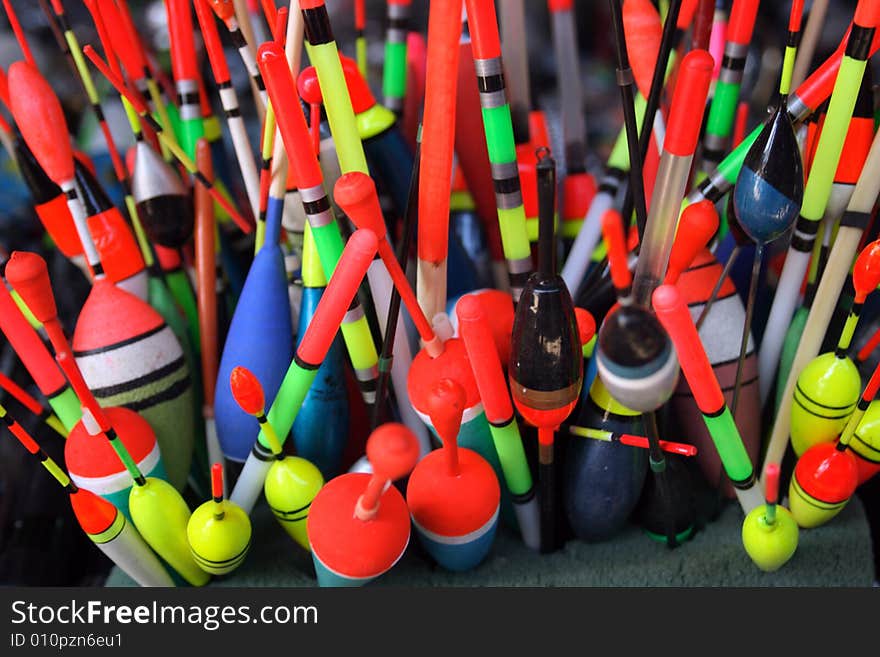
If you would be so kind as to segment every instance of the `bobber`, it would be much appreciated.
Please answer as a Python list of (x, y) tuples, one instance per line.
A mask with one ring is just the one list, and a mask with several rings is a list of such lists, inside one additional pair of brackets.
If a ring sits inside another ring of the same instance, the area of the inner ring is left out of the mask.
[(255, 91), (254, 99), (259, 111), (265, 110), (268, 100), (264, 82), (255, 62), (253, 53), (238, 22), (233, 1), (229, 0), (209, 0), (212, 9), (219, 19), (223, 22), (227, 29), (233, 45), (238, 52), (251, 79), (253, 92)]
[[(191, 460), (194, 435), (190, 377), (181, 347), (173, 333), (158, 314), (144, 302), (114, 285), (104, 274), (103, 265), (88, 232), (83, 205), (76, 191), (74, 163), (63, 112), (57, 97), (36, 69), (23, 62), (17, 62), (10, 67), (9, 79), (15, 116), (29, 118), (25, 124), (19, 121), (23, 137), (46, 172), (64, 191), (88, 260), (96, 278), (78, 318), (72, 346), (86, 382), (95, 392), (95, 396), (108, 406), (126, 406), (139, 412), (155, 430), (171, 484), (181, 489), (185, 483)], [(42, 287), (34, 293), (36, 297), (50, 295), (49, 287)], [(32, 311), (39, 299), (34, 297), (27, 304)], [(112, 317), (125, 318), (125, 322), (107, 321)]]
[(798, 377), (791, 406), (791, 444), (796, 454), (801, 455), (812, 445), (832, 440), (842, 432), (858, 401), (861, 379), (857, 367), (847, 353), (859, 320), (863, 305), (868, 295), (875, 290), (880, 282), (880, 239), (867, 245), (857, 257), (853, 270), (852, 279), (855, 292), (854, 302), (834, 352), (828, 352), (813, 359), (802, 371)]
[(766, 572), (774, 572), (786, 564), (794, 554), (797, 548), (799, 531), (797, 523), (789, 510), (777, 504), (779, 484), (779, 466), (775, 464), (767, 464), (764, 480), (766, 504), (754, 508), (745, 518), (742, 527), (742, 539), (745, 550), (757, 567)]
[(189, 239), (194, 229), (194, 215), (192, 203), (183, 182), (175, 170), (144, 140), (137, 140), (134, 146), (134, 165), (132, 177), (132, 193), (141, 222), (147, 235), (154, 244), (174, 249), (182, 247)]
[(69, 478), (53, 459), (47, 455), (21, 425), (0, 405), (0, 417), (9, 430), (58, 482), (67, 492), (77, 521), (86, 534), (109, 559), (141, 586), (174, 586), (174, 582), (156, 556), (147, 545), (136, 529), (114, 505), (86, 489), (80, 488)]
[[(191, 557), (186, 540), (186, 524), (190, 515), (190, 510), (178, 491), (169, 483), (157, 477), (145, 477), (127, 448), (118, 428), (111, 421), (111, 414), (99, 406), (74, 359), (58, 318), (45, 261), (39, 255), (15, 251), (7, 266), (7, 274), (34, 314), (43, 324), (56, 352), (56, 358), (79, 398), (83, 408), (83, 417), (71, 433), (67, 447), (79, 427), (83, 427), (93, 442), (107, 440), (135, 483), (128, 495), (128, 507), (131, 518), (146, 542), (176, 571), (189, 583), (196, 586), (204, 585), (208, 580), (207, 574), (200, 570)], [(137, 418), (146, 431), (150, 428), (141, 418)], [(126, 298), (137, 299), (130, 294), (120, 291)], [(118, 427), (130, 434), (129, 426)], [(106, 279), (99, 278), (96, 285)]]
[(228, 330), (220, 361), (215, 392), (215, 418), (219, 441), (224, 454), (230, 460), (242, 462), (246, 459), (257, 436), (253, 422), (230, 397), (230, 391), (227, 382), (233, 367), (240, 365), (250, 368), (263, 384), (271, 404), (280, 386), (288, 364), (293, 355), (291, 314), (283, 254), (278, 244), (280, 233), (280, 214), (274, 213), (266, 221), (265, 242), (252, 262)]
[(168, 0), (165, 4), (171, 63), (177, 97), (179, 120), (175, 132), (182, 147), (190, 158), (195, 158), (196, 142), (205, 135), (199, 99), (199, 84), (200, 74), (193, 35), (192, 9), (190, 0)]
[[(460, 333), (464, 342), (502, 468), (506, 487), (511, 496), (519, 527), (524, 543), (533, 550), (540, 550), (540, 521), (538, 501), (503, 371), (487, 314), (480, 296), (471, 294), (463, 296), (456, 305)], [(505, 302), (510, 303), (509, 295), (504, 294)]]
[(264, 435), (270, 444), (274, 460), (267, 473), (264, 485), (264, 493), (268, 504), (279, 523), (297, 543), (305, 549), (310, 550), (306, 524), (311, 503), (324, 484), (324, 479), (319, 469), (303, 457), (284, 455), (277, 435), (265, 415), (263, 390), (257, 378), (246, 367), (235, 367), (230, 376), (230, 386), (234, 399), (245, 412), (257, 418)]
[(307, 526), (318, 583), (323, 587), (362, 586), (385, 573), (396, 564), (407, 548), (410, 537), (410, 516), (406, 502), (398, 490), (389, 484), (411, 472), (419, 456), (418, 442), (412, 433), (402, 424), (387, 423), (376, 429), (367, 441), (367, 455), (374, 474), (348, 473), (337, 477), (326, 484), (312, 501)]
[(249, 517), (239, 506), (226, 499), (223, 493), (224, 487), (223, 464), (215, 463), (211, 466), (212, 500), (204, 503), (194, 510), (188, 522), (186, 532), (193, 558), (199, 566), (208, 573), (215, 575), (225, 575), (233, 571), (243, 563), (250, 549), (252, 530)]
[(406, 497), (412, 519), (421, 543), (432, 557), (444, 568), (455, 571), (465, 571), (475, 567), (485, 559), (491, 548), (498, 523), (500, 495), (498, 480), (491, 466), (474, 451), (458, 448), (456, 439), (466, 401), (465, 391), (453, 379), (441, 379), (433, 384), (429, 393), (429, 410), (432, 422), (443, 443), (443, 448), (431, 452), (420, 460), (408, 479)]
[(88, 231), (94, 242), (107, 277), (118, 286), (142, 300), (146, 300), (148, 291), (148, 278), (145, 264), (132, 231), (120, 212), (113, 204), (92, 172), (76, 157), (74, 161), (76, 182), (86, 211)]
[[(569, 415), (576, 405), (583, 380), (583, 365), (581, 347), (573, 303), (564, 281), (556, 272), (554, 228), (555, 164), (547, 149), (538, 150), (538, 185), (540, 232), (538, 269), (527, 281), (517, 305), (511, 341), (511, 352), (508, 373), (513, 401), (518, 411), (528, 423), (538, 428), (539, 446), (539, 502), (541, 507), (542, 551), (552, 551), (556, 546), (556, 480), (554, 460), (554, 431)], [(546, 348), (553, 343), (554, 349)]]

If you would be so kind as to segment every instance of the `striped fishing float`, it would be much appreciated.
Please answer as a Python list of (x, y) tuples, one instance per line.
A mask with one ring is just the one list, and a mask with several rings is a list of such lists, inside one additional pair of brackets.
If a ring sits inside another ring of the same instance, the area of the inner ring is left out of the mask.
[(209, 0), (211, 7), (217, 16), (226, 26), (233, 44), (238, 52), (253, 83), (258, 92), (254, 99), (259, 110), (266, 109), (268, 102), (266, 91), (262, 76), (258, 68), (244, 32), (236, 16), (233, 0)]
[(720, 73), (715, 84), (714, 93), (707, 117), (705, 134), (703, 138), (703, 170), (709, 172), (716, 167), (728, 149), (728, 143), (733, 125), (749, 46), (751, 41), (760, 0), (733, 0), (726, 32), (726, 40)]
[[(302, 338), (267, 416), (282, 441), (286, 439), (319, 368), (331, 346), (336, 333), (378, 248), (377, 240), (371, 231), (356, 230), (350, 237), (334, 273), (317, 307), (312, 320)], [(259, 441), (255, 442), (230, 498), (248, 512), (253, 508), (271, 464), (266, 438), (261, 433)]]
[(205, 134), (198, 89), (200, 75), (195, 48), (191, 4), (191, 0), (167, 0), (165, 4), (172, 70), (177, 95), (176, 102), (179, 120), (179, 141), (183, 149), (190, 158), (195, 159), (196, 142)]
[[(300, 107), (292, 107), (283, 99), (296, 98), (294, 83), (283, 53), (277, 44), (268, 42), (260, 47), (258, 61), (267, 82), (269, 95), (278, 111), (277, 117), (278, 127), (288, 153), (293, 174), (325, 275), (329, 280), (335, 270), (343, 249), (342, 235), (324, 186), (325, 180), (311, 145), (312, 141)], [(342, 333), (363, 397), (368, 404), (374, 403), (376, 378), (378, 374), (378, 356), (363, 309), (355, 297), (342, 325)]]
[[(759, 377), (768, 391), (762, 395), (766, 398), (776, 371), (786, 327), (793, 314), (800, 286), (806, 272), (819, 223), (829, 199), (832, 183), (846, 135), (846, 129), (852, 114), (880, 16), (880, 4), (860, 0), (856, 8), (853, 24), (846, 42), (845, 51), (835, 83), (825, 123), (817, 145), (816, 154), (805, 188), (803, 204), (772, 305), (759, 355)], [(775, 431), (768, 446), (766, 461), (779, 464), (785, 451), (787, 435)]]
[(516, 152), (510, 106), (506, 95), (500, 44), (494, 2), (486, 0), (465, 0), (470, 30), (487, 147), (492, 170), (498, 218), (504, 254), (508, 267), (509, 284), (514, 301), (518, 300), (524, 285), (532, 270), (531, 253), (516, 158)]
[(259, 381), (247, 368), (235, 367), (230, 376), (230, 386), (233, 397), (245, 412), (256, 418), (270, 446), (274, 460), (267, 473), (264, 488), (266, 500), (277, 520), (289, 535), (305, 550), (310, 550), (306, 524), (311, 503), (324, 484), (324, 479), (319, 469), (305, 458), (284, 455), (277, 435), (265, 415), (265, 398)]
[(15, 419), (0, 404), (0, 417), (7, 428), (31, 454), (37, 458), (43, 466), (68, 493), (71, 505), (79, 525), (100, 550), (115, 564), (141, 586), (174, 586), (173, 581), (155, 554), (147, 545), (135, 527), (127, 521), (123, 513), (107, 501), (86, 489), (78, 487)]
[[(560, 428), (572, 435), (607, 442), (616, 442), (626, 445), (643, 449), (649, 449), (649, 441), (646, 437), (586, 427), (582, 427), (570, 424), (563, 424)], [(682, 456), (694, 456), (699, 452), (695, 446), (685, 443), (661, 440), (659, 443), (662, 450), (667, 453)]]
[(407, 36), (409, 28), (412, 0), (390, 0), (387, 4), (387, 13), (386, 38), (384, 50), (382, 89), (384, 105), (398, 116), (402, 115), (407, 89)]

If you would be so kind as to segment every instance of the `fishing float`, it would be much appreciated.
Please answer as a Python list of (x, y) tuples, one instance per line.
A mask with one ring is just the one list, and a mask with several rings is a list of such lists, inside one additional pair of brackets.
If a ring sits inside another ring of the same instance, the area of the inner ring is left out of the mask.
[[(314, 464), (327, 480), (340, 473), (345, 449), (349, 439), (350, 427), (350, 415), (345, 373), (345, 354), (341, 336), (337, 335), (321, 365), (315, 380), (312, 384), (292, 427), (292, 437), (297, 454)], [(326, 289), (327, 280), (323, 271), (309, 225), (305, 228), (301, 271), (302, 295), (297, 336), (304, 335), (320, 300)]]
[(779, 481), (780, 477), (779, 466), (775, 464), (768, 464), (765, 470), (764, 480), (765, 494), (765, 504), (755, 508), (745, 517), (742, 527), (742, 539), (745, 550), (754, 563), (764, 572), (775, 572), (789, 561), (796, 551), (798, 543), (799, 533), (798, 525), (790, 511), (778, 504)]
[(176, 104), (178, 113), (179, 141), (184, 151), (191, 159), (195, 159), (195, 150), (198, 139), (204, 136), (204, 129), (199, 98), (198, 84), (200, 76), (195, 47), (191, 4), (190, 0), (166, 0), (165, 5), (171, 64), (176, 93)]
[(854, 300), (834, 351), (823, 354), (813, 359), (799, 374), (793, 395), (789, 433), (792, 447), (797, 455), (801, 455), (812, 445), (831, 441), (845, 428), (848, 419), (856, 408), (861, 380), (857, 366), (847, 354), (867, 296), (880, 285), (880, 240), (867, 245), (858, 256), (853, 267), (852, 280)]
[[(267, 417), (282, 441), (286, 439), (320, 366), (330, 348), (336, 333), (378, 248), (377, 240), (371, 231), (357, 230), (349, 238), (333, 276), (329, 279), (327, 287), (303, 336), (270, 408)], [(235, 502), (248, 512), (253, 508), (271, 463), (267, 459), (266, 439), (261, 432), (259, 441), (255, 442), (230, 497)]]
[[(171, 482), (180, 489), (184, 486), (191, 459), (194, 436), (190, 376), (180, 345), (173, 333), (158, 313), (143, 301), (119, 288), (108, 279), (85, 222), (85, 208), (76, 190), (74, 161), (67, 137), (67, 125), (58, 99), (39, 72), (23, 62), (17, 62), (9, 69), (14, 115), (29, 118), (25, 124), (19, 122), (23, 136), (48, 175), (66, 192), (69, 206), (95, 279), (86, 302), (80, 312), (73, 338), (73, 350), (86, 381), (90, 381), (97, 397), (110, 406), (128, 406), (142, 414), (155, 429)], [(107, 323), (106, 318), (114, 315), (128, 318), (125, 324)]]
[[(649, 449), (649, 438), (642, 436), (636, 436), (629, 434), (568, 424), (562, 424), (560, 429), (572, 435), (611, 443), (615, 442), (625, 445), (645, 449)], [(680, 456), (692, 457), (698, 453), (697, 448), (691, 444), (672, 441), (660, 440), (659, 445), (664, 452)]]
[(781, 395), (787, 382), (792, 360), (799, 347), (803, 330), (815, 297), (816, 288), (827, 264), (830, 242), (848, 205), (866, 161), (874, 135), (872, 76), (869, 68), (866, 68), (849, 125), (828, 201), (821, 222), (820, 231), (823, 237), (815, 241), (808, 271), (807, 285), (802, 303), (796, 311), (786, 333), (779, 364), (776, 389), (777, 398)]
[(200, 29), (204, 42), (209, 62), (219, 94), (240, 172), (253, 215), (259, 216), (259, 181), (254, 156), (241, 112), (237, 93), (231, 81), (231, 77), (213, 15), (210, 10), (207, 0), (194, 0), (195, 10)]
[(10, 415), (4, 407), (0, 404), (0, 417), (7, 428), (19, 441), (29, 453), (36, 457), (44, 467), (68, 493), (71, 505), (79, 525), (96, 546), (116, 565), (141, 586), (175, 586), (173, 581), (154, 553), (147, 545), (135, 527), (128, 522), (123, 514), (109, 502), (86, 489), (80, 488), (67, 476), (63, 470), (39, 445), (17, 420)]
[(466, 7), (471, 35), (477, 81), (480, 91), (480, 101), (487, 148), (491, 165), (497, 212), (504, 254), (508, 269), (508, 281), (513, 299), (517, 301), (532, 270), (531, 254), (516, 157), (516, 152), (510, 105), (507, 99), (501, 49), (494, 3), (486, 0), (466, 0)]
[[(830, 195), (834, 172), (837, 167), (851, 117), (880, 14), (880, 5), (859, 0), (838, 74), (836, 78), (824, 127), (820, 135), (813, 164), (805, 186), (802, 206), (771, 308), (759, 354), (759, 379), (762, 391), (762, 401), (767, 398), (777, 367), (785, 330), (794, 312), (801, 283), (806, 273), (817, 231)], [(783, 444), (771, 441), (768, 451), (768, 463), (781, 461)]]
[(466, 402), (466, 394), (463, 388), (451, 378), (436, 380), (429, 392), (430, 419), (443, 443), (442, 448), (429, 453), (416, 464), (407, 481), (406, 500), (420, 542), (435, 561), (447, 570), (464, 571), (474, 568), (486, 558), (492, 546), (498, 524), (500, 504), (500, 489), (498, 480), (492, 467), (473, 450), (458, 447), (456, 440)]
[(0, 388), (8, 394), (62, 437), (66, 438), (69, 433), (69, 431), (61, 422), (51, 409), (46, 407), (9, 377), (0, 372)]
[(455, 138), (455, 115), (456, 107), (458, 58), (461, 27), (462, 0), (434, 4), (430, 6), (428, 18), (428, 49), (424, 113), (422, 119), (422, 141), (419, 183), (418, 262), (416, 281), (419, 304), (430, 318), (446, 309), (446, 263), (449, 250), (449, 197), (452, 185), (452, 161)]
[(367, 66), (367, 44), (365, 35), (366, 11), (365, 0), (354, 0), (355, 49), (357, 66), (362, 76), (366, 79), (368, 75)]
[(37, 332), (28, 322), (15, 302), (5, 284), (0, 284), (0, 329), (27, 370), (40, 392), (68, 432), (75, 426), (81, 416), (80, 403)]
[(796, 135), (786, 108), (789, 84), (787, 71), (780, 82), (780, 97), (773, 115), (765, 125), (745, 157), (732, 193), (736, 217), (740, 227), (755, 243), (755, 249), (735, 380), (731, 409), (735, 416), (741, 384), (764, 248), (791, 229), (804, 198), (804, 171)]
[(702, 107), (708, 91), (713, 62), (708, 52), (704, 50), (692, 50), (682, 59), (681, 66), (673, 96), (656, 182), (634, 276), (632, 295), (634, 304), (649, 307), (652, 291), (662, 282), (672, 246), (680, 207), (700, 130), (700, 122), (694, 119), (693, 106)]
[[(849, 448), (856, 458), (857, 466), (857, 479), (859, 487), (880, 472), (880, 431), (878, 431), (878, 419), (880, 419), (880, 402), (871, 401), (855, 430), (849, 444)], [(861, 402), (855, 413), (860, 412)]]
[(726, 402), (688, 310), (681, 295), (674, 286), (664, 284), (658, 287), (652, 295), (653, 307), (660, 321), (672, 340), (683, 372), (687, 379), (713, 440), (727, 475), (730, 479), (743, 512), (747, 514), (761, 503), (761, 495), (755, 480), (754, 468)]
[[(185, 528), (191, 512), (176, 488), (160, 477), (164, 472), (158, 448), (154, 447), (139, 463), (134, 460), (125, 441), (130, 439), (133, 447), (141, 447), (156, 439), (149, 423), (129, 409), (114, 407), (103, 410), (88, 387), (59, 321), (45, 261), (38, 255), (25, 252), (15, 252), (7, 266), (6, 273), (35, 315), (43, 324), (56, 352), (56, 358), (79, 398), (83, 409), (83, 417), (72, 431), (65, 445), (66, 460), (71, 468), (78, 457), (72, 450), (77, 445), (83, 454), (87, 440), (91, 443), (87, 459), (106, 470), (111, 452), (105, 448), (109, 445), (135, 484), (128, 489), (126, 509), (147, 544), (186, 581), (195, 586), (207, 584), (208, 576), (193, 562), (186, 540)], [(94, 483), (107, 485), (107, 472)], [(144, 477), (142, 467), (153, 464), (153, 469)], [(101, 435), (107, 438), (107, 442), (94, 440)], [(126, 308), (117, 306), (124, 313)], [(121, 501), (114, 501), (118, 508)]]
[(435, 358), (442, 353), (443, 347), (442, 341), (435, 333), (410, 286), (405, 273), (398, 262), (392, 248), (387, 239), (386, 229), (374, 182), (368, 175), (357, 171), (343, 174), (337, 181), (334, 188), (334, 197), (337, 203), (357, 228), (370, 230), (376, 235), (378, 242), (378, 253), (411, 317), (421, 338), (423, 348), (431, 358)]
[[(307, 525), (318, 583), (322, 587), (363, 586), (391, 569), (405, 553), (410, 537), (410, 513), (403, 495), (390, 483), (410, 473), (418, 460), (419, 450), (417, 440), (405, 426), (395, 423), (386, 423), (373, 431), (367, 442), (367, 454), (373, 473), (348, 473), (335, 478), (323, 486), (311, 504)], [(339, 513), (341, 509), (351, 509), (352, 512)]]
[(254, 99), (257, 109), (261, 112), (267, 109), (268, 99), (263, 79), (255, 60), (254, 54), (249, 44), (245, 33), (236, 15), (233, 0), (209, 0), (212, 9), (219, 19), (223, 22), (227, 29), (233, 46), (238, 52), (255, 88), (259, 92), (254, 95)]
[(324, 484), (324, 479), (319, 469), (304, 457), (283, 455), (281, 443), (265, 414), (265, 397), (259, 380), (247, 369), (239, 366), (233, 369), (229, 382), (233, 397), (243, 410), (256, 418), (270, 446), (274, 460), (267, 473), (264, 485), (264, 493), (268, 504), (282, 528), (305, 550), (311, 550), (306, 525), (311, 503)]
[(212, 500), (205, 502), (195, 509), (189, 519), (186, 529), (186, 533), (192, 556), (200, 568), (213, 575), (226, 575), (236, 569), (245, 561), (251, 545), (252, 527), (248, 515), (239, 507), (224, 497), (224, 472), (222, 463), (214, 463), (211, 467), (211, 488)]
[(146, 103), (117, 76), (90, 45), (86, 45), (83, 49), (84, 53), (122, 96), (131, 104), (135, 111), (155, 132), (160, 141), (196, 180), (208, 190), (212, 197), (244, 233), (248, 234), (252, 231), (252, 227), (249, 223), (223, 194), (213, 185), (191, 159), (169, 135), (169, 131), (163, 128), (152, 116)]
[(703, 156), (702, 169), (706, 172), (713, 170), (721, 160), (727, 150), (733, 124), (749, 47), (751, 42), (760, 0), (733, 0), (730, 11), (720, 72), (717, 79), (708, 113), (703, 141)]
[(527, 281), (517, 306), (511, 341), (511, 351), (508, 373), (513, 401), (518, 411), (529, 424), (538, 428), (539, 444), (539, 500), (541, 515), (541, 551), (553, 551), (556, 547), (556, 480), (554, 460), (554, 431), (571, 413), (578, 399), (583, 379), (583, 363), (578, 329), (571, 297), (563, 280), (556, 272), (554, 228), (555, 182), (555, 163), (546, 147), (537, 153), (538, 192), (540, 228), (538, 269)]
[(847, 208), (841, 220), (837, 236), (828, 258), (826, 268), (819, 281), (811, 308), (804, 327), (797, 350), (792, 360), (787, 380), (784, 386), (770, 438), (770, 444), (774, 446), (774, 455), (784, 450), (790, 435), (790, 410), (796, 384), (801, 371), (818, 355), (835, 307), (850, 271), (850, 266), (855, 257), (864, 232), (868, 226), (875, 201), (880, 193), (880, 132), (875, 136)]
[(382, 82), (383, 104), (398, 116), (402, 116), (407, 89), (407, 37), (410, 27), (410, 19), (412, 0), (391, 0), (387, 2), (386, 17), (386, 36), (384, 50), (383, 73)]
[(479, 296), (470, 294), (462, 297), (456, 305), (459, 332), (463, 340), (480, 395), (501, 465), (505, 482), (516, 512), (517, 523), (524, 543), (530, 548), (536, 551), (540, 549), (540, 512), (537, 498), (506, 381), (485, 308)]
[(623, 0), (615, 9), (620, 11), (625, 38), (627, 53), (634, 85), (646, 99), (650, 91), (653, 75), (658, 64), (663, 26), (659, 11), (649, 0)]
[[(678, 381), (679, 368), (671, 342), (657, 319), (647, 308), (634, 304), (631, 297), (632, 279), (628, 268), (622, 218), (616, 211), (609, 211), (603, 218), (603, 233), (607, 246), (608, 258), (619, 303), (605, 318), (598, 333), (595, 353), (598, 376), (612, 397), (629, 409), (642, 413), (649, 441), (649, 465), (652, 474), (642, 491), (641, 520), (650, 534), (664, 538), (668, 547), (675, 547), (691, 534), (695, 517), (691, 489), (684, 471), (667, 460), (660, 444), (655, 411), (670, 398)], [(636, 199), (637, 211), (644, 213), (644, 205)]]

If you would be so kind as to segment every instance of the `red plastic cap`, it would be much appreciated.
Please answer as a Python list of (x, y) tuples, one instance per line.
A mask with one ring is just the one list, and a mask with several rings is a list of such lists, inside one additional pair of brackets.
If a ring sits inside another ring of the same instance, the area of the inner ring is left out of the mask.
[(767, 502), (774, 505), (778, 500), (780, 473), (780, 468), (778, 464), (772, 463), (768, 463), (765, 469), (765, 475), (764, 479), (765, 487), (765, 497)]
[(875, 0), (859, 0), (854, 15), (853, 22), (862, 27), (878, 27), (880, 24), (880, 3)]
[(375, 183), (369, 175), (358, 171), (352, 171), (339, 177), (334, 187), (334, 199), (338, 205), (358, 228), (370, 230), (375, 233), (378, 238), (384, 239), (386, 234), (386, 228), (378, 198)]
[(697, 203), (689, 205), (682, 213), (676, 235), (670, 255), (666, 279), (667, 283), (675, 284), (680, 276), (691, 264), (697, 255), (704, 249), (711, 238), (718, 231), (719, 221), (718, 214), (713, 203), (706, 199)]
[(317, 365), (323, 361), (365, 274), (377, 251), (378, 243), (376, 236), (372, 231), (358, 229), (351, 235), (338, 262), (336, 270), (331, 277), (296, 353), (307, 363)]
[(873, 291), (880, 285), (880, 239), (867, 245), (857, 257), (853, 270), (853, 283), (856, 293), (856, 301), (861, 303)]
[(375, 473), (392, 481), (402, 478), (414, 468), (420, 454), (418, 442), (411, 430), (401, 423), (386, 423), (374, 430), (367, 440), (366, 455)]
[(230, 386), (233, 397), (244, 412), (251, 415), (258, 415), (264, 411), (265, 405), (264, 392), (259, 380), (250, 370), (243, 366), (235, 366), (230, 374)]
[(579, 335), (579, 339), (582, 346), (587, 344), (596, 335), (596, 321), (592, 314), (584, 308), (576, 307), (575, 312)]
[(307, 103), (311, 105), (318, 105), (322, 103), (323, 99), (316, 70), (314, 66), (309, 66), (302, 70), (297, 78), (296, 83), (297, 90), (301, 98)]
[(612, 281), (616, 289), (622, 290), (630, 286), (632, 278), (628, 267), (626, 247), (622, 219), (618, 210), (611, 208), (604, 213), (601, 220), (602, 233), (606, 244)]
[(573, 0), (548, 0), (548, 7), (551, 12), (568, 11), (572, 10), (573, 6)]
[(704, 413), (715, 413), (724, 406), (725, 402), (718, 382), (700, 339), (688, 309), (676, 287), (664, 284), (658, 287), (652, 295), (653, 306), (658, 318), (670, 337), (675, 347), (681, 367), (700, 410)]
[(74, 160), (66, 120), (58, 97), (37, 69), (25, 62), (17, 61), (9, 67), (8, 76), (12, 115), (26, 143), (50, 178), (58, 185), (70, 181), (74, 178)]
[(360, 71), (355, 60), (340, 53), (340, 59), (353, 109), (357, 115), (367, 110), (376, 105), (376, 100), (371, 91), (366, 81)]
[(694, 152), (698, 141), (705, 104), (714, 64), (714, 60), (707, 50), (692, 50), (684, 57), (676, 86), (674, 92), (664, 144), (664, 151), (679, 156), (691, 156)]
[(456, 440), (460, 427), (463, 413), (466, 403), (466, 395), (464, 389), (455, 380), (448, 378), (442, 378), (432, 384), (429, 392), (428, 405), (428, 412), (431, 422), (444, 444), (447, 445)]
[(43, 324), (53, 320), (57, 317), (57, 310), (46, 263), (44, 259), (36, 253), (15, 250), (9, 260), (6, 269), (6, 279), (19, 294), (36, 318)]
[[(235, 15), (235, 9), (232, 0), (209, 0), (211, 7), (218, 17), (225, 22), (234, 17)], [(300, 5), (304, 8), (307, 3), (301, 0)]]
[(751, 40), (758, 8), (760, 0), (734, 0), (731, 10), (726, 36), (728, 42), (744, 45), (748, 45)]

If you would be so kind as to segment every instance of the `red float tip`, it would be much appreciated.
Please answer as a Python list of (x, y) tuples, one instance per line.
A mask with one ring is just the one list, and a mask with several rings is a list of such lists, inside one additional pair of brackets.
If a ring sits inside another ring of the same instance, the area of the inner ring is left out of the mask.
[(418, 441), (410, 429), (400, 423), (386, 423), (374, 430), (368, 439), (366, 447), (366, 454), (375, 474), (392, 481), (399, 479), (407, 474), (414, 468), (419, 456), (419, 450)]
[(369, 175), (358, 171), (352, 171), (339, 177), (334, 188), (334, 200), (358, 228), (363, 228), (374, 232), (378, 238), (384, 239), (386, 234), (386, 228), (378, 198), (375, 183)]
[(324, 0), (300, 0), (299, 4), (301, 10), (315, 9), (324, 6), (325, 4)]
[(657, 61), (662, 38), (663, 24), (659, 13), (653, 3), (649, 0), (624, 0), (622, 10), (622, 17), (629, 59), (637, 87), (643, 96), (647, 97), (651, 86), (654, 69)]
[(800, 32), (802, 20), (804, 0), (793, 0), (789, 21), (789, 27), (788, 25), (789, 32), (795, 33)]
[(606, 245), (613, 286), (618, 290), (625, 290), (630, 287), (632, 279), (627, 260), (627, 253), (626, 244), (621, 214), (613, 208), (606, 211), (602, 217), (602, 232)]
[(224, 496), (224, 469), (222, 463), (216, 461), (211, 468), (211, 481), (212, 497), (216, 500), (221, 500)]
[(227, 22), (231, 19), (235, 18), (235, 9), (232, 0), (209, 0), (211, 7), (215, 13), (222, 21)]
[(880, 3), (875, 0), (859, 0), (854, 15), (853, 21), (856, 25), (868, 28), (880, 26)]
[(693, 21), (699, 1), (700, 0), (683, 0), (676, 25), (678, 29), (683, 31), (688, 29)]
[(855, 299), (857, 303), (862, 303), (868, 295), (880, 285), (880, 239), (867, 245), (861, 252), (857, 258), (853, 270), (853, 284), (855, 291)]
[(677, 83), (675, 87), (663, 149), (670, 154), (681, 156), (689, 156), (694, 153), (701, 128), (701, 120), (714, 65), (714, 60), (707, 50), (692, 50), (683, 58)]
[(778, 500), (779, 485), (780, 479), (780, 468), (778, 464), (772, 463), (768, 463), (765, 469), (765, 475), (764, 479), (765, 485), (765, 499), (768, 504), (776, 504)]
[(365, 0), (354, 0), (354, 18), (355, 28), (362, 31), (365, 27), (366, 17), (366, 13)]
[(311, 105), (320, 105), (323, 101), (321, 90), (317, 75), (316, 69), (312, 66), (307, 66), (298, 76), (296, 82), (297, 91), (304, 101)]
[(35, 67), (25, 62), (14, 62), (9, 68), (8, 75), (11, 111), (25, 141), (49, 177), (60, 186), (74, 178), (74, 160), (66, 121), (60, 101), (46, 80)]
[(212, 72), (218, 84), (230, 81), (230, 74), (220, 38), (214, 20), (214, 16), (211, 12), (206, 0), (194, 0), (196, 13)]
[(46, 263), (42, 257), (36, 253), (21, 251), (14, 251), (6, 266), (6, 279), (19, 294), (36, 318), (44, 324), (57, 319), (57, 310)]
[(26, 61), (31, 65), (36, 66), (36, 64), (25, 35), (18, 20), (18, 18), (9, 0), (3, 0), (4, 7), (13, 32)]
[(272, 24), (274, 27), (273, 35), (274, 39), (281, 47), (285, 47), (288, 15), (289, 11), (287, 7), (283, 7), (277, 10), (275, 18)]
[(750, 43), (760, 0), (737, 0), (732, 6), (727, 29), (726, 38), (728, 42), (745, 45)]
[(190, 2), (189, 0), (166, 0), (166, 8), (172, 65), (172, 69), (175, 81), (179, 83), (185, 80), (193, 81), (200, 78), (195, 47)]
[(428, 413), (432, 424), (446, 447), (455, 442), (460, 428), (463, 412), (466, 406), (466, 396), (463, 387), (452, 378), (443, 378), (438, 380), (431, 385), (428, 401)]
[(582, 346), (587, 344), (596, 335), (596, 321), (592, 314), (584, 308), (576, 307), (575, 312), (580, 341)]
[(51, 0), (52, 7), (54, 12), (58, 15), (64, 15), (64, 9), (61, 0)]
[(670, 255), (665, 282), (671, 284), (675, 284), (680, 276), (690, 265), (699, 252), (705, 248), (711, 238), (718, 231), (719, 221), (718, 214), (713, 203), (706, 199), (688, 206), (682, 213), (673, 246)]
[(99, 534), (107, 530), (116, 519), (118, 511), (112, 503), (84, 488), (80, 488), (77, 492), (70, 497), (71, 502), (74, 513), (80, 525), (85, 532), (92, 536)]
[(242, 366), (235, 366), (230, 374), (230, 387), (234, 399), (245, 413), (256, 416), (263, 413), (265, 405), (264, 393), (259, 380), (251, 371)]

